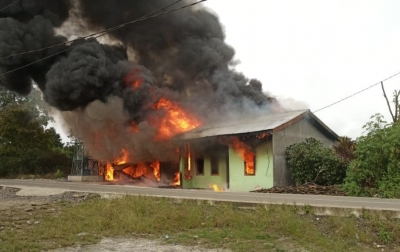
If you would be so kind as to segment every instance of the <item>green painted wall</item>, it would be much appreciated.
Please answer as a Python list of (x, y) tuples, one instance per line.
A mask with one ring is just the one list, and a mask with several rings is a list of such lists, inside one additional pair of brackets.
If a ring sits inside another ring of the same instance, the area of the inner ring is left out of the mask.
[(184, 189), (188, 189), (192, 188), (192, 181), (190, 180), (186, 180), (185, 177), (185, 157), (183, 156), (181, 156), (180, 161), (180, 170), (181, 174), (182, 188)]
[(191, 180), (184, 179), (185, 160), (184, 157), (181, 157), (180, 167), (181, 173), (183, 177), (182, 182), (182, 188), (210, 188), (211, 183), (218, 185), (220, 187), (226, 187), (227, 181), (227, 173), (226, 162), (225, 158), (219, 158), (219, 175), (211, 175), (211, 162), (209, 156), (204, 156), (204, 175), (196, 175), (194, 160), (193, 158), (191, 161), (193, 168), (191, 172), (192, 178)]
[(258, 187), (265, 188), (269, 188), (273, 186), (273, 160), (272, 141), (268, 141), (267, 143), (263, 143), (256, 147), (256, 168), (255, 175), (244, 175), (244, 162), (242, 158), (238, 155), (234, 149), (229, 148), (229, 190), (239, 192), (246, 192), (254, 190)]
[(226, 162), (225, 159), (219, 158), (219, 175), (211, 175), (211, 164), (210, 157), (205, 155), (204, 160), (204, 175), (196, 175), (196, 171), (193, 171), (192, 176), (192, 184), (193, 188), (210, 188), (210, 184), (212, 183), (217, 185), (220, 187), (225, 187), (228, 181), (227, 180)]

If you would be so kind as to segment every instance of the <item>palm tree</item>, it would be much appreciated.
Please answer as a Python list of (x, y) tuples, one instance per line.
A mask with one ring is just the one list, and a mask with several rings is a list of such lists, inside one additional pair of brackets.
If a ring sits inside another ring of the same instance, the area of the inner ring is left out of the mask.
[(355, 141), (351, 140), (351, 138), (344, 136), (343, 137), (339, 137), (339, 141), (335, 146), (334, 144), (333, 149), (335, 153), (338, 157), (342, 158), (345, 163), (348, 164), (354, 159)]

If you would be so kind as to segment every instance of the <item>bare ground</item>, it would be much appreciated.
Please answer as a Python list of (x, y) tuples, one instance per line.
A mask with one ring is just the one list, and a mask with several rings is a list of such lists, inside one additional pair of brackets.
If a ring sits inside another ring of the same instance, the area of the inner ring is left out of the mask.
[(70, 247), (54, 250), (51, 252), (79, 252), (83, 251), (88, 252), (99, 252), (97, 251), (109, 252), (113, 251), (124, 252), (138, 251), (147, 252), (184, 252), (188, 251), (193, 252), (228, 252), (229, 250), (210, 249), (206, 249), (199, 247), (193, 247), (177, 245), (171, 245), (161, 244), (160, 242), (152, 240), (137, 238), (132, 239), (124, 238), (103, 238), (99, 243), (91, 245)]

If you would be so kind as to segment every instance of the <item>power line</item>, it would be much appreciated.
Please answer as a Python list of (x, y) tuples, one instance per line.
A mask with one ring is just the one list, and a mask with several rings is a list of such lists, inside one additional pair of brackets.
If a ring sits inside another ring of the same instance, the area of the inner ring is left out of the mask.
[(315, 111), (312, 112), (315, 113), (330, 107), (348, 99), (369, 89), (378, 85), (382, 83), (380, 82), (383, 82), (395, 77), (395, 76), (400, 75), (400, 72), (397, 73), (387, 78), (372, 85), (367, 87), (367, 88), (361, 90), (338, 101), (328, 105)]
[(13, 2), (6, 6), (1, 9), (0, 8), (0, 12), (15, 4), (21, 1), (22, 0), (17, 0)]
[[(106, 32), (111, 32), (124, 26), (131, 23), (133, 21), (125, 23), (124, 23), (105, 30), (87, 35), (83, 37), (79, 37), (79, 38), (56, 44), (46, 47), (34, 50), (27, 51), (11, 55), (5, 56), (0, 58), (0, 60), (5, 59), (7, 59), (13, 57), (41, 51), (59, 46), (68, 44), (73, 42), (92, 37), (96, 35), (102, 34)], [(139, 20), (148, 17), (146, 16), (152, 15), (182, 1), (183, 0), (178, 0), (164, 7), (144, 16), (135, 21), (135, 22)]]
[(156, 13), (163, 9), (167, 8), (165, 7), (160, 9), (153, 12), (133, 21), (128, 22), (107, 30), (107, 31), (102, 32), (100, 35), (90, 38), (82, 43), (71, 46), (66, 49), (63, 50), (30, 63), (25, 65), (6, 72), (0, 74), (0, 76), (7, 75), (5, 74), (11, 73), (29, 66), (57, 55), (72, 49), (90, 42), (109, 33), (121, 28), (129, 24), (135, 23), (141, 21), (142, 21), (160, 16), (180, 10), (199, 4), (199, 3), (207, 1), (208, 0), (201, 0), (194, 3), (190, 4), (174, 9), (160, 13), (160, 14), (153, 15), (151, 14)]

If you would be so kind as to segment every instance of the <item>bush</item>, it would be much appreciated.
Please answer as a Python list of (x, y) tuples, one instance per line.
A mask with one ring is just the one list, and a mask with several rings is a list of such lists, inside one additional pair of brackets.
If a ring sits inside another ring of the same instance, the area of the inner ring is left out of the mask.
[(341, 184), (345, 178), (347, 166), (344, 162), (333, 153), (332, 149), (324, 147), (321, 142), (313, 138), (308, 138), (305, 142), (299, 143), (289, 146), (286, 150), (286, 160), (288, 165), (292, 172), (292, 177), (296, 184), (303, 184), (307, 182), (313, 182), (320, 185), (328, 185)]
[(64, 172), (58, 169), (57, 170), (55, 173), (55, 175), (54, 175), (56, 179), (59, 178), (63, 178), (64, 176)]
[(386, 123), (381, 115), (377, 114), (372, 117), (373, 121), (371, 121), (364, 126), (366, 130), (367, 134), (358, 138), (356, 143), (355, 158), (350, 164), (343, 189), (347, 190), (351, 196), (373, 196), (377, 194), (384, 197), (400, 197), (400, 123), (390, 124)]

